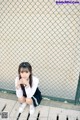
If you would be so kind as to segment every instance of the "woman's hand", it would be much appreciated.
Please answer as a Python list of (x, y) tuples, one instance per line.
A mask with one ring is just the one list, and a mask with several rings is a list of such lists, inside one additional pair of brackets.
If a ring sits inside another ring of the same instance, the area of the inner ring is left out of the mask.
[(29, 86), (29, 80), (27, 80), (23, 78), (21, 78), (21, 79), (17, 81), (17, 85), (16, 88), (19, 89), (20, 88), (20, 84), (22, 84), (26, 86)]
[(24, 84), (23, 83), (22, 79), (21, 79), (17, 81), (17, 85), (16, 88), (19, 89), (20, 88), (20, 84)]
[(24, 78), (22, 78), (22, 84), (28, 86), (29, 86), (29, 80), (27, 80)]

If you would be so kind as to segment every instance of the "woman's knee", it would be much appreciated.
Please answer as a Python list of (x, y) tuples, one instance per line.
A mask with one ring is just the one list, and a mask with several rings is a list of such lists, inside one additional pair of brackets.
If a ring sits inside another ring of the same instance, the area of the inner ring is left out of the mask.
[(26, 98), (26, 103), (30, 105), (34, 102), (33, 101), (31, 98)]
[(26, 102), (26, 98), (24, 97), (20, 97), (22, 98), (18, 98), (18, 100), (21, 104), (22, 103)]

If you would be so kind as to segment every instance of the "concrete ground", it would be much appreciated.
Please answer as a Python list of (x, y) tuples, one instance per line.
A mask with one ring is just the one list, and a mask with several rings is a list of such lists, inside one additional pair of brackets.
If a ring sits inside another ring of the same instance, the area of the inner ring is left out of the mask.
[(18, 113), (19, 103), (18, 103), (16, 95), (7, 93), (0, 92), (0, 120), (80, 120), (80, 105), (76, 105), (68, 103), (61, 102), (55, 101), (54, 101), (47, 99), (44, 98), (39, 106), (35, 109), (35, 113), (34, 114), (29, 116), (29, 108), (28, 104), (21, 115), (20, 115), (19, 119), (16, 119), (18, 115), (17, 115)]

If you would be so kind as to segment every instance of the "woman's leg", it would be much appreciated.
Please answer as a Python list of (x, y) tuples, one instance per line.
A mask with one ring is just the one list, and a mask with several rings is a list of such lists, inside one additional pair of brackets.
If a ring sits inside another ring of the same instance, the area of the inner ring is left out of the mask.
[(18, 100), (21, 104), (22, 103), (26, 102), (26, 98), (22, 96), (23, 97), (18, 98)]
[(20, 97), (22, 98), (18, 98), (19, 103), (21, 103), (19, 109), (19, 113), (22, 113), (24, 109), (26, 106), (26, 98), (24, 97)]
[(20, 88), (18, 89), (16, 89), (16, 94), (18, 98), (19, 103), (21, 103), (19, 109), (19, 111), (17, 112), (22, 113), (24, 109), (26, 106), (26, 99), (23, 95), (22, 89)]
[(33, 104), (33, 100), (30, 98), (26, 98), (26, 103), (30, 105), (30, 114), (34, 114), (35, 108)]
[(26, 98), (26, 103), (30, 105), (33, 104), (33, 100), (30, 98)]

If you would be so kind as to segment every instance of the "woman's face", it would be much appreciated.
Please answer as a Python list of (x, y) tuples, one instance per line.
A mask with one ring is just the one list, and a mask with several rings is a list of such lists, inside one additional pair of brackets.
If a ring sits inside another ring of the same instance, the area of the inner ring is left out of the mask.
[(30, 71), (26, 68), (21, 68), (20, 70), (20, 74), (21, 78), (25, 79), (29, 79), (30, 73)]

